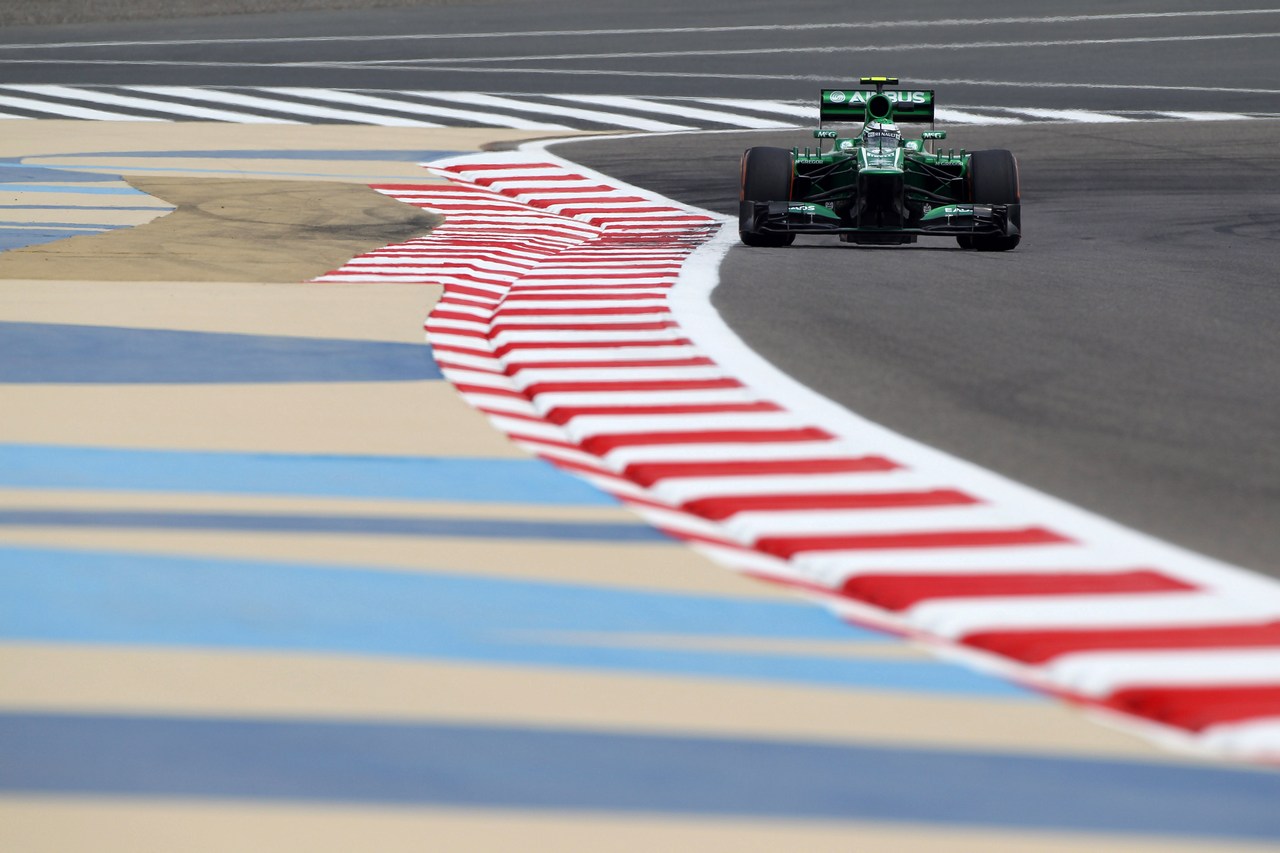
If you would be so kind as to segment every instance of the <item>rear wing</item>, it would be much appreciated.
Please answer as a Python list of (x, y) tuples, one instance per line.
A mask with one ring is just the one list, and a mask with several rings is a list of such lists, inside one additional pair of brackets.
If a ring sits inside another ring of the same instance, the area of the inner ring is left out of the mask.
[(934, 90), (856, 90), (822, 89), (820, 101), (820, 121), (862, 122), (882, 120), (903, 123), (932, 123), (934, 119)]

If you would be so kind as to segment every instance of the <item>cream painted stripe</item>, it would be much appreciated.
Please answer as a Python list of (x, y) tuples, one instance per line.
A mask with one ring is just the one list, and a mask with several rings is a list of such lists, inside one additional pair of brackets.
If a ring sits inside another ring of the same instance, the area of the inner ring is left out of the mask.
[[(0, 281), (0, 294), (6, 320), (65, 324), (190, 331), (395, 342), (422, 344), (422, 322), (440, 296), (441, 287), (387, 283), (374, 290), (361, 286), (248, 283), (34, 281), (13, 279)], [(161, 213), (172, 206), (141, 194), (129, 205), (155, 202), (164, 206), (156, 209)], [(156, 298), (160, 292), (181, 292), (181, 299)], [(255, 311), (244, 310), (251, 300)]]
[(385, 853), (420, 853), (425, 849), (494, 853), (521, 851), (607, 851), (614, 853), (701, 853), (730, 850), (736, 853), (775, 853), (780, 850), (865, 850), (880, 853), (1028, 853), (1274, 853), (1275, 845), (1144, 837), (1076, 832), (1060, 834), (945, 826), (919, 827), (863, 822), (756, 820), (737, 816), (727, 819), (664, 816), (657, 818), (595, 812), (443, 809), (338, 805), (308, 806), (277, 802), (175, 799), (140, 801), (136, 798), (11, 796), (0, 799), (0, 848), (28, 853), (64, 853), (88, 849), (98, 853), (226, 853), (230, 851), (272, 851), (276, 853), (347, 853), (361, 849)]
[(1097, 726), (1053, 702), (925, 695), (910, 693), (612, 673), (320, 655), (33, 644), (0, 644), (0, 707), (10, 710), (320, 719), (422, 720), (530, 726), (568, 726), (595, 730), (764, 738), (831, 743), (875, 743), (1044, 754), (1135, 756), (1180, 763), (1192, 759), (1167, 756), (1136, 738)]
[(36, 547), (180, 556), (198, 559), (236, 559), (302, 563), (320, 569), (327, 567), (390, 571), (448, 573), (536, 582), (576, 584), (608, 588), (772, 601), (795, 602), (794, 596), (779, 587), (758, 583), (726, 569), (678, 543), (646, 543), (557, 542), (453, 537), (372, 536), (355, 534), (251, 532), (86, 529), (50, 527), (27, 528), (15, 527), (0, 528), (0, 543)]
[[(112, 200), (96, 193), (54, 192), (13, 191), (5, 198), (6, 203), (18, 202), (24, 205), (41, 205), (62, 207), (70, 211), (78, 207), (109, 207), (115, 205), (133, 207), (147, 207), (158, 213), (166, 212), (172, 210), (174, 206), (160, 199), (140, 193), (117, 196)], [(95, 185), (99, 187), (122, 188), (128, 186), (122, 182), (105, 181)], [(5, 309), (7, 317), (9, 312), (23, 306), (6, 304)], [(75, 187), (75, 184), (63, 184), (59, 182), (60, 187)], [(43, 163), (31, 164), (29, 158), (24, 158), (31, 165), (47, 165)], [(63, 215), (59, 212), (52, 215)]]
[[(22, 227), (32, 227), (47, 228), (67, 225), (75, 227), (87, 227), (115, 225), (135, 226), (149, 222), (170, 211), (172, 207), (154, 208), (140, 211), (91, 209), (70, 206), (55, 210), (34, 207), (26, 209), (7, 209), (0, 211), (0, 219), (12, 221), (20, 218), (28, 220), (21, 225), (7, 224), (5, 228)], [(24, 193), (18, 197), (24, 203), (29, 202)], [(6, 202), (14, 198), (7, 192), (4, 198)], [(8, 305), (4, 314), (8, 320)]]
[(175, 512), (304, 512), (424, 518), (439, 517), (605, 522), (635, 521), (634, 513), (622, 506), (548, 506), (513, 503), (480, 503), (362, 498), (229, 494), (186, 492), (0, 488), (0, 509), (60, 509), (159, 510)]
[(0, 442), (211, 451), (355, 454), (366, 456), (429, 456), (452, 455), (526, 459), (528, 455), (486, 425), (483, 416), (461, 400), (451, 386), (439, 380), (394, 382), (279, 383), (250, 385), (0, 385), (0, 399), (5, 401), (4, 417), (0, 418)]

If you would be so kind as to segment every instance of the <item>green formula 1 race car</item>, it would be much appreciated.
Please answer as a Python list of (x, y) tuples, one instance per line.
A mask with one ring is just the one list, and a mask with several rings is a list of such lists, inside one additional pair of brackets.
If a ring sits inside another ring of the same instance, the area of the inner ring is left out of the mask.
[[(934, 122), (934, 91), (884, 89), (898, 84), (897, 77), (862, 77), (861, 85), (875, 84), (875, 90), (822, 89), (817, 148), (752, 147), (744, 152), (741, 163), (740, 238), (748, 246), (782, 247), (792, 244), (796, 234), (835, 234), (846, 243), (884, 245), (915, 243), (919, 235), (954, 236), (962, 248), (984, 251), (1008, 251), (1020, 243), (1020, 189), (1017, 162), (1011, 152), (1002, 149), (970, 151), (932, 147), (947, 136), (944, 130), (924, 130), (918, 138), (904, 138), (898, 124)], [(829, 122), (862, 122), (862, 130), (853, 137), (820, 125)]]

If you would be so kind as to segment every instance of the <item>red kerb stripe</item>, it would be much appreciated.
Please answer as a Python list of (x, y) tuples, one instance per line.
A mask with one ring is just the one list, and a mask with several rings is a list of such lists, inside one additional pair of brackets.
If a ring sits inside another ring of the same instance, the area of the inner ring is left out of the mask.
[(630, 331), (660, 331), (677, 327), (673, 321), (652, 321), (650, 322), (600, 323), (555, 323), (495, 324), (492, 329), (492, 334), (496, 337), (499, 333), (514, 331), (586, 331), (607, 332)]
[(1280, 717), (1280, 683), (1263, 683), (1254, 685), (1187, 687), (1134, 687), (1115, 692), (1102, 702), (1104, 706), (1181, 728), (1197, 732), (1216, 724), (1240, 722), (1255, 718)]
[(699, 380), (669, 380), (621, 381), (536, 383), (527, 387), (524, 392), (531, 397), (540, 394), (562, 392), (594, 392), (692, 390), (732, 388), (742, 387), (738, 381), (730, 378)]
[(574, 417), (596, 415), (651, 415), (748, 412), (772, 412), (781, 411), (780, 407), (768, 402), (746, 403), (626, 406), (557, 407), (547, 413), (546, 420), (558, 424), (565, 424)]
[(900, 470), (902, 466), (882, 456), (864, 456), (862, 457), (765, 460), (744, 460), (636, 463), (627, 466), (624, 473), (630, 479), (642, 485), (650, 486), (664, 479), (757, 476), (819, 475), (849, 473), (870, 473)]
[(1280, 647), (1280, 621), (1260, 623), (1187, 627), (1131, 628), (1109, 628), (1100, 630), (1010, 631), (992, 631), (975, 633), (962, 638), (964, 644), (1031, 664), (1039, 664), (1070, 653), (1109, 650)]
[(594, 454), (601, 455), (619, 447), (686, 444), (725, 443), (767, 443), (829, 440), (833, 436), (818, 428), (797, 428), (791, 429), (757, 430), (720, 430), (600, 435), (582, 441), (583, 448)]
[(939, 489), (923, 491), (898, 492), (838, 493), (740, 495), (704, 498), (687, 502), (682, 506), (686, 510), (703, 517), (720, 520), (742, 512), (765, 511), (865, 509), (964, 505), (980, 503), (974, 498), (958, 490)]
[(613, 293), (593, 293), (586, 289), (579, 293), (530, 294), (518, 292), (514, 292), (505, 299), (505, 303), (528, 301), (611, 301), (643, 299), (653, 299), (658, 300), (665, 299), (667, 295), (664, 291)]
[(518, 316), (561, 316), (565, 315), (584, 316), (627, 316), (671, 313), (663, 306), (658, 305), (651, 307), (638, 306), (630, 307), (575, 308), (516, 308), (502, 307), (495, 312), (497, 317)]
[(762, 551), (786, 558), (802, 552), (823, 551), (899, 549), (966, 548), (1061, 544), (1073, 541), (1062, 535), (1041, 527), (1007, 529), (917, 532), (901, 533), (809, 536), (773, 536), (761, 538), (755, 546)]
[(439, 167), (443, 170), (461, 174), (474, 171), (491, 171), (542, 168), (561, 168), (554, 164), (548, 163), (534, 163), (504, 164), (458, 164)]
[[(665, 367), (692, 367), (715, 366), (711, 359), (703, 358), (663, 359), (628, 361), (613, 360), (601, 361), (564, 361), (524, 362), (508, 365), (505, 370), (505, 374), (513, 376), (526, 369), (571, 369)], [(617, 407), (615, 411), (620, 414), (626, 414), (629, 410)]]
[(849, 579), (842, 585), (841, 594), (893, 611), (905, 610), (921, 601), (939, 598), (1025, 596), (1189, 591), (1196, 587), (1148, 568), (1127, 571), (1104, 573), (1012, 573), (959, 575), (941, 574), (864, 574)]

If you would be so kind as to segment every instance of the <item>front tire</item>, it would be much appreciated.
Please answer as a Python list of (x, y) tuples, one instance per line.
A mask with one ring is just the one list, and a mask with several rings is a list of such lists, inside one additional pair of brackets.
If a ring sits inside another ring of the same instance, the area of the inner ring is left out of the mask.
[[(1017, 161), (1009, 150), (996, 149), (971, 152), (969, 182), (972, 202), (976, 204), (1020, 204), (1020, 184)], [(975, 235), (967, 238), (976, 251), (1009, 251), (1020, 243), (1020, 235)], [(958, 237), (960, 244), (964, 248), (966, 237)]]
[[(790, 201), (793, 177), (793, 156), (790, 150), (773, 147), (757, 146), (746, 150), (743, 155), (740, 170), (741, 200), (755, 202)], [(781, 247), (791, 245), (795, 238), (794, 234), (762, 233), (740, 229), (740, 239), (744, 245), (756, 247)]]

